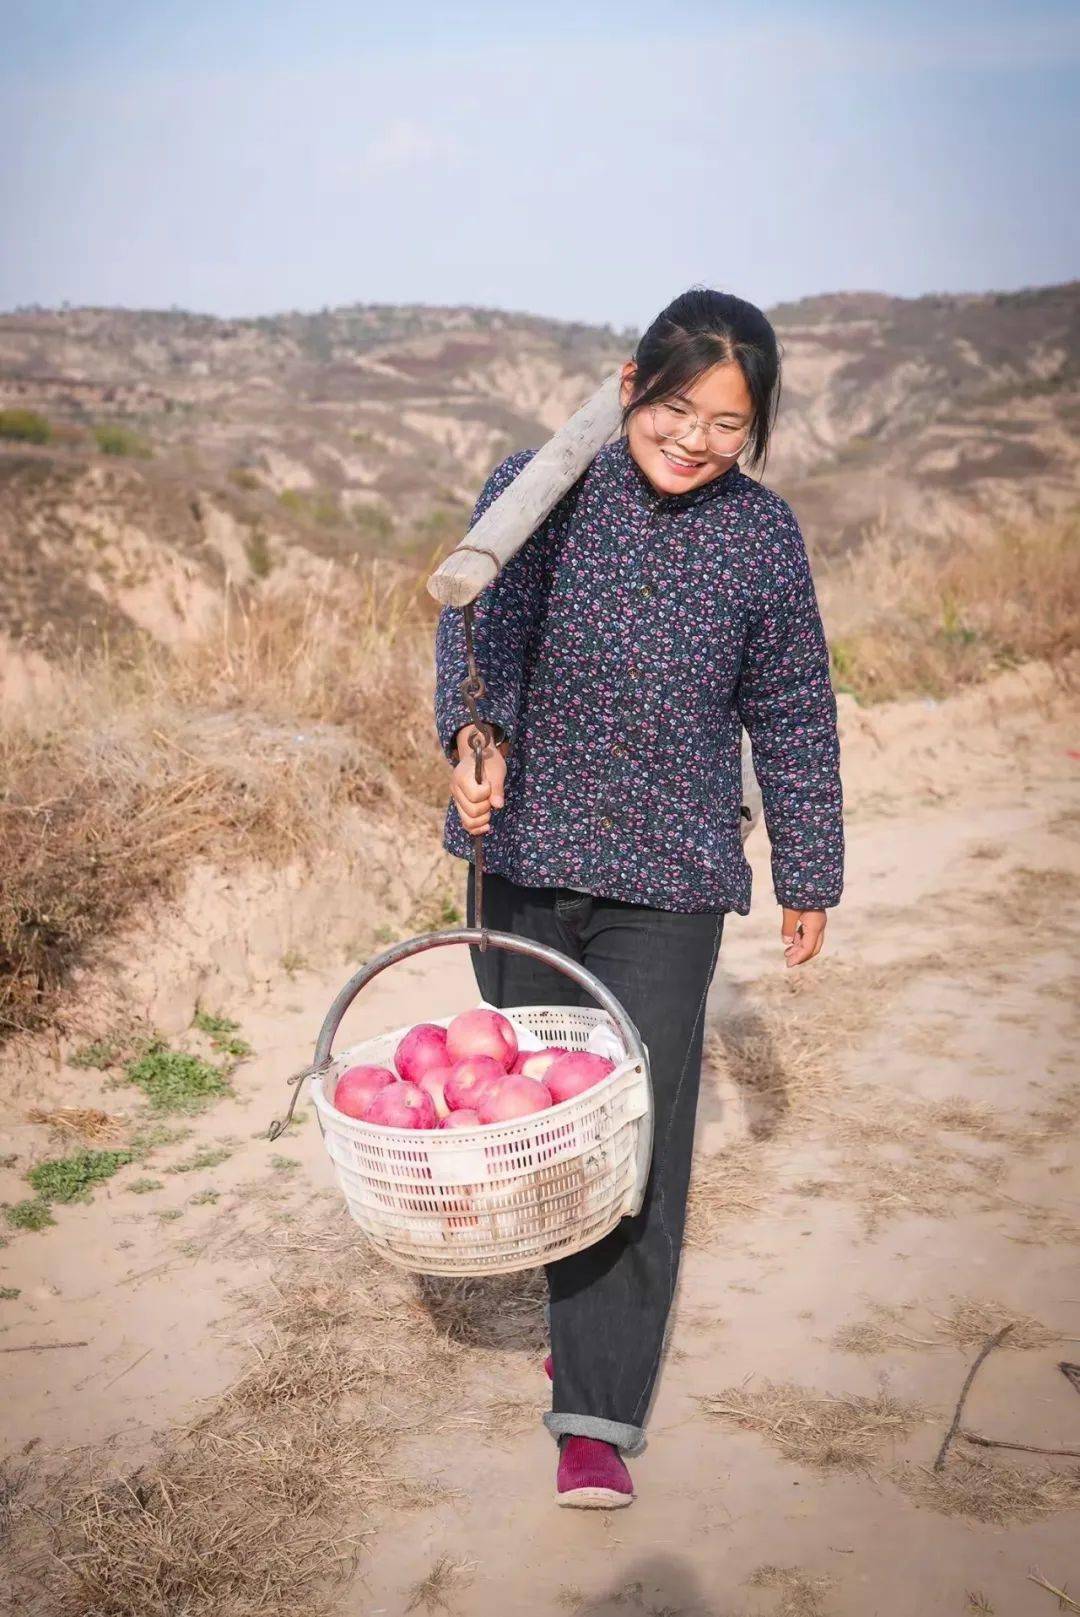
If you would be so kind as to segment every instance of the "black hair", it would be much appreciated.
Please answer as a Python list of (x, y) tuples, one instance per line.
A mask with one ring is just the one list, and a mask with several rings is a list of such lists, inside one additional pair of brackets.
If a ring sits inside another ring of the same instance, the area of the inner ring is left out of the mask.
[(715, 364), (736, 361), (741, 367), (753, 404), (753, 419), (748, 440), (748, 466), (764, 466), (780, 399), (780, 352), (774, 328), (759, 308), (731, 294), (699, 287), (684, 292), (664, 309), (641, 336), (633, 357), (637, 367), (632, 398), (622, 411), (621, 425), (624, 432), (633, 412), (686, 389)]

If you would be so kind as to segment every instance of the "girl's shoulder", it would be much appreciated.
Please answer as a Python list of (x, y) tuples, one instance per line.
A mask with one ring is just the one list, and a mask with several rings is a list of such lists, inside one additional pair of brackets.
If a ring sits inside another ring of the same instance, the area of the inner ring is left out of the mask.
[(509, 486), (537, 452), (535, 449), (523, 449), (511, 453), (498, 463), (489, 475), (479, 497), (478, 505), (480, 509), (484, 509)]

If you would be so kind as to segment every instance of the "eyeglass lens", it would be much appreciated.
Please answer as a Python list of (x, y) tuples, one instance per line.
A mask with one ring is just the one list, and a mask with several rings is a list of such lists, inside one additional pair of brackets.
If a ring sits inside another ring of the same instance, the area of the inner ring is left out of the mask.
[(703, 422), (689, 412), (679, 407), (661, 404), (652, 406), (654, 425), (659, 436), (673, 438), (686, 437), (699, 427), (703, 430), (710, 445), (718, 451), (724, 451), (745, 438), (748, 429), (740, 427), (727, 427)]

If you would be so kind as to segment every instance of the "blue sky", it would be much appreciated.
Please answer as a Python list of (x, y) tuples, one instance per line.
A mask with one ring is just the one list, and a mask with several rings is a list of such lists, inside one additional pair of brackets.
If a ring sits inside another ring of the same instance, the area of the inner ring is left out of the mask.
[(0, 309), (31, 302), (191, 308), (230, 315), (355, 302), (472, 303), (638, 327), (686, 285), (704, 281), (766, 305), (816, 292), (867, 288), (899, 294), (1016, 288), (1075, 278), (1080, 268), (1076, 167), (1080, 8), (1066, 3), (804, 4), (549, 4), (519, 12), (506, 4), (414, 2), (374, 21), (362, 0), (216, 1), (0, 0)]

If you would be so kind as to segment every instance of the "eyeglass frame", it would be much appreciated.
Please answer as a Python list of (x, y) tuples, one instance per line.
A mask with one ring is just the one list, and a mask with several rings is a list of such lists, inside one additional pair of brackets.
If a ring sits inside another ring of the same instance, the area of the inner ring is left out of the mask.
[[(713, 423), (706, 423), (695, 415), (691, 417), (691, 424), (679, 435), (662, 433), (656, 426), (655, 412), (659, 408), (671, 408), (665, 401), (661, 400), (648, 405), (654, 430), (659, 438), (679, 442), (699, 427), (703, 430), (706, 446), (712, 453), (725, 456), (730, 455), (732, 451), (712, 451), (709, 434)], [(747, 445), (753, 425), (752, 421), (745, 427), (743, 440), (734, 452), (736, 457), (741, 454)]]

